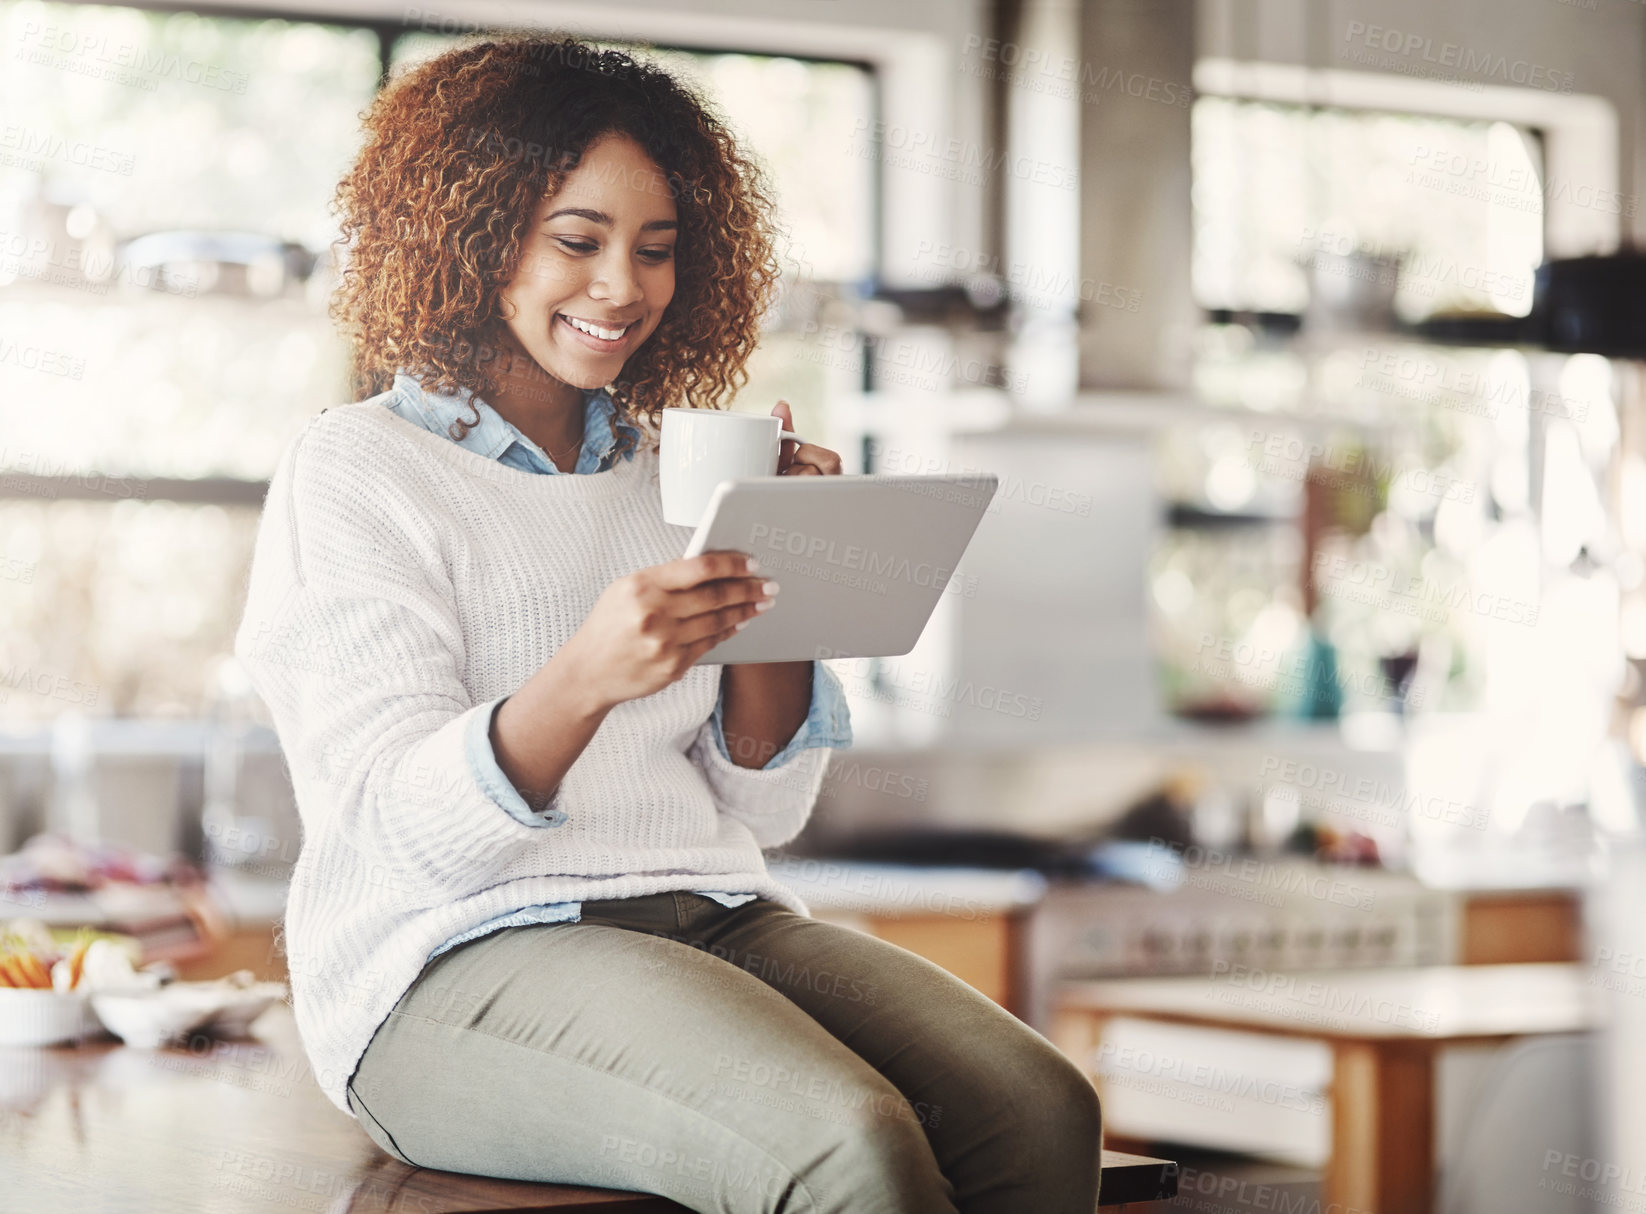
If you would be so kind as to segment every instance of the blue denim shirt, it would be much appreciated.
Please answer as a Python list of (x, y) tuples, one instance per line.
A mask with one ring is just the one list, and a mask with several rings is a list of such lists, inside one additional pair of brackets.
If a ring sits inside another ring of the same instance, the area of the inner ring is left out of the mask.
[[(542, 474), (565, 475), (540, 447), (483, 401), (470, 395), (429, 392), (415, 377), (402, 371), (396, 375), (392, 389), (380, 399), (397, 416), (445, 437), (478, 454), (518, 470)], [(806, 719), (787, 744), (763, 766), (772, 769), (810, 747), (849, 747), (852, 739), (848, 707), (838, 680), (821, 662), (814, 662), (811, 705)], [(466, 753), (480, 783), (508, 813), (531, 826), (554, 826), (565, 820), (559, 809), (532, 810), (500, 769), (489, 737), (494, 712), (477, 714), (466, 741)], [(638, 429), (619, 418), (616, 406), (605, 389), (586, 391), (584, 440), (573, 474), (600, 473), (615, 465), (620, 434), (641, 438)], [(440, 945), (430, 953), (430, 960), (453, 947), (502, 928), (537, 923), (575, 922), (581, 917), (580, 901), (530, 906), (490, 919)], [(731, 760), (723, 731), (723, 692), (712, 713), (713, 735), (721, 754)], [(755, 899), (755, 894), (696, 891), (732, 908)], [(460, 440), (452, 438), (451, 423), (478, 414), (479, 420)]]

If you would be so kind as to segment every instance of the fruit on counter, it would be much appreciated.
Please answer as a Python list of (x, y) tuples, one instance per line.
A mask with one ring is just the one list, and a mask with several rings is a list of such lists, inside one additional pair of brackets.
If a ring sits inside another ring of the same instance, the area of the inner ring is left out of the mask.
[(70, 939), (61, 943), (44, 924), (32, 919), (16, 919), (0, 924), (0, 988), (51, 990), (60, 993), (71, 991), (148, 989), (160, 984), (161, 974), (136, 971), (129, 948), (114, 939), (83, 928)]
[(0, 928), (0, 985), (15, 988), (65, 991), (75, 989), (82, 975), (85, 958), (93, 941), (89, 933), (82, 931), (66, 953), (44, 925), (32, 920), (14, 920)]
[(52, 984), (49, 973), (41, 962), (30, 953), (19, 951), (0, 953), (0, 984), (11, 987), (39, 989), (51, 989)]
[(85, 956), (83, 984), (89, 991), (136, 991), (156, 989), (162, 984), (163, 975), (159, 968), (135, 969), (129, 952), (110, 939), (93, 940)]

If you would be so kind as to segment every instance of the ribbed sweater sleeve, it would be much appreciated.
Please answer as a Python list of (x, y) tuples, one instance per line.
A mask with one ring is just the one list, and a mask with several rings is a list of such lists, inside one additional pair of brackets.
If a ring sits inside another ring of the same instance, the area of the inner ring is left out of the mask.
[(477, 777), (465, 740), (478, 715), (490, 713), (494, 702), (474, 703), (458, 677), (464, 642), (453, 605), (453, 595), (434, 537), (415, 535), (415, 515), (396, 510), (394, 498), (363, 492), (358, 470), (323, 447), (312, 451), (313, 424), (291, 446), (270, 485), (236, 651), (272, 714), (304, 812), (306, 834), (339, 842), (453, 898), (496, 885), (500, 866), (550, 833), (506, 813)]
[(819, 793), (832, 751), (822, 746), (803, 749), (778, 766), (755, 769), (741, 767), (729, 759), (715, 743), (712, 719), (699, 730), (690, 749), (690, 756), (701, 766), (720, 811), (746, 825), (761, 848), (775, 848), (794, 838), (804, 827)]

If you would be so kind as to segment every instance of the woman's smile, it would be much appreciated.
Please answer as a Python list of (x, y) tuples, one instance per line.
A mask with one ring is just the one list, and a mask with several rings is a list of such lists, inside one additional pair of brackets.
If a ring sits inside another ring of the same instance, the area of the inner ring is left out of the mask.
[(594, 320), (561, 312), (556, 314), (557, 322), (569, 329), (574, 338), (593, 350), (603, 353), (615, 352), (624, 348), (626, 339), (638, 326), (633, 320), (623, 322)]

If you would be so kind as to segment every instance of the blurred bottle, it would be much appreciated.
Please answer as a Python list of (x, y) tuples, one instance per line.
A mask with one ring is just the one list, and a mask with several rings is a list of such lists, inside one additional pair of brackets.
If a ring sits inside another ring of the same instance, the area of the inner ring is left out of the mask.
[(91, 720), (78, 710), (70, 709), (57, 715), (52, 722), (50, 747), (52, 786), (48, 828), (78, 842), (89, 843), (100, 839), (100, 813), (94, 785), (95, 749), (93, 742)]
[(283, 869), (289, 866), (278, 823), (253, 809), (245, 778), (248, 743), (262, 728), (257, 697), (244, 670), (233, 657), (225, 657), (213, 669), (208, 686), (202, 810), (203, 858), (208, 866), (245, 869), (250, 867)]

